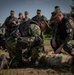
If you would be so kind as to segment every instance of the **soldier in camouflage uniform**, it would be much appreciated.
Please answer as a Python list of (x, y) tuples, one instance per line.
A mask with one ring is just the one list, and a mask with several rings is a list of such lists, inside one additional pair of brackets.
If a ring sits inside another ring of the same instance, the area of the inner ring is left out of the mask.
[[(48, 23), (46, 18), (44, 17), (43, 16), (40, 22), (41, 22), (41, 25), (40, 25), (34, 21), (30, 20), (22, 23), (23, 24), (20, 24), (18, 28), (17, 33), (15, 31), (13, 34), (16, 33), (15, 35), (10, 36), (10, 38), (8, 38), (7, 42), (6, 40), (6, 45), (8, 46), (6, 46), (11, 58), (11, 59), (15, 59), (14, 65), (16, 63), (18, 66), (18, 63), (21, 63), (19, 62), (23, 60), (25, 63), (25, 59), (28, 61), (35, 62), (36, 61), (38, 57), (40, 52), (42, 52), (43, 46), (42, 48), (43, 42), (42, 44), (43, 41), (41, 37), (41, 27), (43, 32), (45, 30), (48, 28)], [(22, 53), (22, 50), (23, 48), (26, 49), (26, 52)]]
[(15, 14), (13, 10), (10, 11), (10, 16), (6, 18), (5, 23), (4, 21), (3, 27), (7, 28), (6, 29), (6, 36), (8, 37), (13, 30), (12, 28), (18, 23), (18, 19), (13, 15)]
[(19, 13), (18, 24), (22, 23), (24, 21), (22, 13)]
[[(41, 10), (39, 9), (38, 8), (36, 13), (38, 14), (31, 19), (33, 20), (40, 24), (40, 22), (43, 16), (44, 17), (46, 16), (42, 15), (41, 14)], [(43, 34), (42, 36), (41, 34), (42, 39), (43, 39)], [(41, 31), (41, 33), (42, 34), (43, 31)], [(44, 44), (44, 40), (43, 40), (43, 44)], [(44, 48), (43, 46), (43, 50), (44, 52)], [(42, 29), (41, 28), (41, 30), (42, 30)]]
[(41, 10), (39, 9), (37, 9), (37, 15), (32, 18), (32, 20), (37, 21), (35, 22), (40, 23), (40, 20), (42, 16), (41, 14)]
[(30, 18), (29, 19), (29, 15), (28, 11), (25, 11), (24, 14), (25, 16), (24, 21), (28, 21)]
[(63, 14), (61, 13), (63, 12), (57, 11), (54, 16), (54, 18), (53, 16), (54, 20), (53, 18), (54, 22), (58, 24), (58, 26), (56, 34), (51, 43), (55, 53), (56, 53), (56, 54), (61, 52), (62, 48), (66, 51), (73, 56), (74, 56), (74, 46), (73, 33), (73, 29), (70, 22), (69, 22), (68, 18), (65, 18)]

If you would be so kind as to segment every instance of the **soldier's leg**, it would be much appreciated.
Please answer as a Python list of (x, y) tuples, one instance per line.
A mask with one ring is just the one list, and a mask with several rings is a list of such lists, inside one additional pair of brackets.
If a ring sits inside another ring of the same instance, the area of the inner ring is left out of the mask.
[(17, 62), (17, 66), (20, 67), (21, 67), (22, 59), (22, 48), (20, 44), (21, 43), (17, 43), (16, 47), (16, 51), (15, 60)]
[(54, 39), (51, 39), (50, 43), (52, 48), (53, 48), (53, 49), (55, 53), (56, 50), (56, 47), (53, 47), (53, 46), (52, 41)]
[(53, 47), (54, 52), (60, 47), (60, 43), (59, 45), (57, 40), (54, 39), (56, 38), (52, 38), (50, 42), (52, 49)]
[(18, 66), (18, 64), (21, 58), (21, 53), (22, 53), (19, 45), (17, 44), (19, 43), (16, 43), (14, 38), (8, 38), (6, 41), (6, 46), (8, 53), (9, 51), (10, 58), (9, 67), (13, 68), (17, 68)]
[(71, 55), (74, 56), (74, 40), (70, 40), (72, 41), (66, 42), (68, 43), (64, 45), (63, 48), (63, 49)]

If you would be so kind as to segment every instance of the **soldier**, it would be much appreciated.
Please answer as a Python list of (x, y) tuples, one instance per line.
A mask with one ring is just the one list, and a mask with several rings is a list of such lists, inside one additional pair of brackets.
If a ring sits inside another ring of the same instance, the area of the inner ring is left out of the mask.
[(62, 48), (66, 51), (73, 56), (74, 56), (74, 46), (73, 33), (73, 29), (70, 22), (69, 23), (69, 19), (64, 17), (64, 14), (63, 16), (62, 12), (57, 11), (54, 16), (53, 18), (55, 19), (53, 19), (55, 23), (57, 23), (58, 26), (57, 31), (55, 36), (52, 40), (51, 43), (55, 53), (56, 53), (56, 54), (61, 52)]
[(22, 13), (19, 13), (18, 23), (20, 24), (21, 23), (24, 21)]
[(25, 11), (24, 15), (25, 15), (24, 21), (28, 21), (30, 18), (29, 19), (29, 15), (28, 11)]
[(37, 9), (37, 15), (32, 18), (32, 20), (36, 21), (36, 22), (40, 23), (40, 20), (42, 16), (41, 14), (41, 10), (39, 9)]
[[(37, 59), (40, 53), (41, 51), (42, 53), (43, 46), (42, 48), (43, 44), (42, 41), (43, 43), (43, 41), (41, 37), (41, 29), (43, 31), (47, 29), (48, 27), (48, 22), (46, 18), (44, 17), (43, 16), (40, 22), (41, 22), (41, 25), (40, 25), (36, 22), (32, 20), (27, 21), (22, 23), (23, 24), (20, 24), (17, 31), (17, 36), (15, 31), (9, 39), (8, 37), (8, 41), (7, 39), (6, 44), (8, 46), (6, 46), (12, 60), (13, 58), (14, 56), (16, 63), (17, 61), (17, 65), (21, 60), (25, 61), (25, 59), (28, 61), (35, 62)], [(27, 51), (22, 54), (22, 48), (27, 49)]]
[[(43, 15), (41, 15), (41, 10), (39, 9), (37, 9), (37, 15), (32, 18), (32, 20), (33, 20), (40, 24), (40, 22), (42, 18), (43, 17), (47, 18)], [(41, 35), (42, 38), (43, 40), (43, 35)], [(44, 45), (43, 47), (43, 52), (44, 50)], [(43, 31), (41, 31), (41, 34), (42, 34)], [(43, 42), (44, 44), (44, 39)], [(41, 28), (41, 30), (42, 30), (42, 29)]]
[(18, 21), (18, 19), (13, 15), (15, 14), (13, 10), (10, 11), (10, 16), (6, 18), (5, 23), (4, 21), (3, 27), (7, 28), (6, 29), (6, 36), (8, 37), (12, 31), (13, 30), (12, 27), (16, 25)]

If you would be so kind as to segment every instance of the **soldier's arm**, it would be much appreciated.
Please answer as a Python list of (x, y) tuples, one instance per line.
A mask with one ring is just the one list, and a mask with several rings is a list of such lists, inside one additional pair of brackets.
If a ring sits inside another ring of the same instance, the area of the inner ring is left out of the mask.
[[(29, 26), (29, 34), (30, 36), (25, 37), (21, 37), (21, 35), (18, 29), (18, 32), (16, 29), (16, 32), (12, 33), (12, 36), (18, 39), (15, 40), (19, 39), (18, 40), (18, 41), (22, 41), (26, 43), (31, 44), (36, 41), (38, 41), (35, 43), (40, 42), (42, 41), (41, 36), (40, 38), (41, 32), (40, 27), (34, 24), (33, 24)], [(13, 34), (14, 34), (14, 35), (13, 36)]]
[(73, 39), (73, 30), (69, 22), (66, 22), (66, 30), (67, 34), (66, 38), (57, 50), (56, 53), (59, 53), (62, 49), (64, 44), (65, 44), (69, 41)]
[(31, 34), (31, 37), (35, 37), (34, 41), (41, 42), (42, 40), (41, 36), (40, 38), (41, 32), (41, 30), (39, 26), (34, 24), (31, 24), (29, 28), (29, 34)]

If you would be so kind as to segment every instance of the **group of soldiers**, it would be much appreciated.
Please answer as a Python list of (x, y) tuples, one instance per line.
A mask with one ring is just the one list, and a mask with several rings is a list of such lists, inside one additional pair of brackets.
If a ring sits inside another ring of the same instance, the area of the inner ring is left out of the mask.
[[(2, 28), (5, 28), (6, 31), (4, 36), (5, 38), (4, 44), (4, 48), (6, 49), (9, 54), (10, 58), (9, 59), (6, 57), (7, 62), (3, 64), (4, 63), (0, 64), (0, 65), (4, 65), (0, 68), (2, 68), (6, 65), (9, 65), (9, 67), (14, 68), (26, 66), (30, 64), (30, 66), (36, 66), (41, 65), (45, 66), (45, 65), (47, 66), (51, 64), (52, 65), (59, 65), (59, 62), (60, 64), (63, 58), (64, 60), (65, 56), (67, 57), (67, 61), (65, 60), (64, 62), (69, 64), (70, 65), (72, 64), (74, 55), (74, 31), (73, 27), (74, 23), (73, 20), (74, 22), (74, 7), (72, 7), (71, 17), (69, 18), (65, 15), (64, 15), (62, 11), (61, 11), (59, 6), (55, 6), (55, 10), (51, 13), (51, 17), (49, 21), (44, 15), (41, 15), (41, 11), (39, 8), (37, 11), (37, 15), (35, 16), (31, 19), (29, 18), (29, 14), (26, 10), (25, 13), (24, 12), (25, 16), (25, 17), (24, 19), (22, 13), (19, 13), (19, 18), (17, 19), (14, 15), (15, 13), (12, 9), (10, 12), (10, 16), (6, 18), (6, 19), (3, 25), (2, 24)], [(53, 28), (52, 31), (53, 31), (52, 38), (50, 43), (54, 51), (53, 53), (49, 52), (47, 54), (44, 48), (44, 45), (43, 34), (42, 34), (45, 30)], [(63, 53), (62, 54), (62, 49), (63, 49), (71, 55), (62, 55)], [(2, 55), (1, 58), (3, 57)], [(61, 61), (60, 59), (61, 57)], [(56, 58), (57, 57), (59, 58)]]

